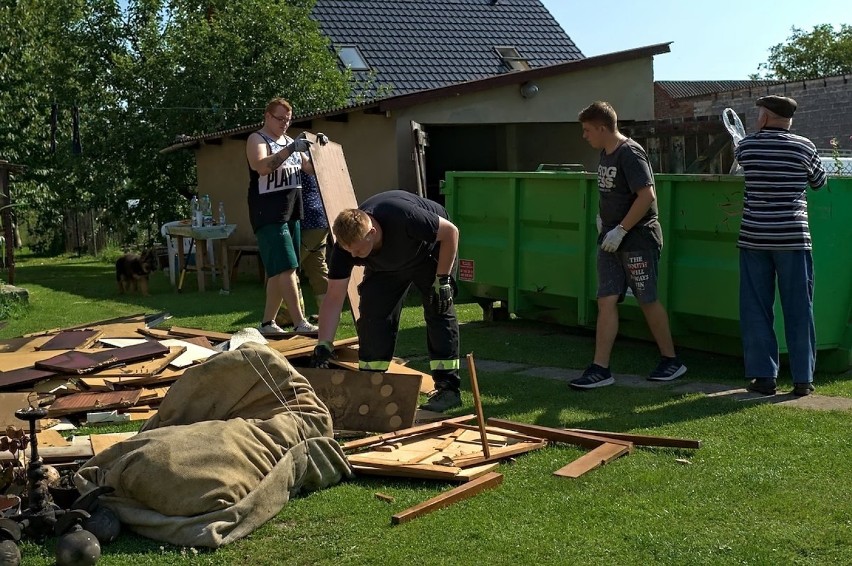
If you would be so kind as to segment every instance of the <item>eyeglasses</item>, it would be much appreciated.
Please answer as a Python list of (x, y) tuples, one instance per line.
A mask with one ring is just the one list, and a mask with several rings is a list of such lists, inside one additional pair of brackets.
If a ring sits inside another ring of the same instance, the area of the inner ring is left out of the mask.
[(285, 123), (290, 121), (292, 117), (288, 115), (283, 117), (274, 116), (276, 115), (270, 113), (271, 117), (277, 120), (281, 123)]

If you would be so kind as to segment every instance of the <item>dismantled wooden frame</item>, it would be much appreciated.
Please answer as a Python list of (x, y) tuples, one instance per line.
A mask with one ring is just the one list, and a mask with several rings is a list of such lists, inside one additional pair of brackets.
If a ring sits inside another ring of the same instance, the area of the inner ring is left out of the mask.
[(349, 461), (356, 473), (466, 482), (492, 470), (500, 460), (546, 446), (545, 440), (515, 432), (491, 427), (484, 427), (490, 451), (488, 457), (484, 454), (479, 427), (464, 424), (474, 419), (474, 415), (467, 415), (377, 436), (348, 442), (342, 445)]

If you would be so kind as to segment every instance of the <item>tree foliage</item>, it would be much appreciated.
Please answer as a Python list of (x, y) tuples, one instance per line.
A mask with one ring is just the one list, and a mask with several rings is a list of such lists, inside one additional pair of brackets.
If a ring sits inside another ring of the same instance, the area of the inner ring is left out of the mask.
[(759, 70), (764, 72), (763, 77), (768, 79), (791, 80), (799, 80), (852, 73), (852, 26), (843, 23), (838, 30), (831, 24), (816, 25), (809, 33), (793, 26), (792, 33), (785, 43), (777, 44), (769, 49), (768, 61), (759, 65)]
[[(122, 5), (116, 0), (0, 0), (0, 109), (0, 158), (28, 166), (27, 174), (16, 176), (15, 197), (32, 216), (31, 233), (45, 251), (56, 243), (57, 229), (65, 211), (102, 210), (106, 224), (116, 226), (153, 226), (186, 213), (186, 203), (196, 189), (194, 158), (190, 151), (158, 153), (180, 134), (191, 135), (261, 121), (264, 106), (271, 97), (282, 96), (291, 101), (297, 114), (343, 104), (348, 94), (347, 77), (340, 72), (327, 40), (309, 15), (315, 0), (130, 0)], [(79, 108), (82, 156), (71, 151), (71, 117), (74, 106)], [(58, 121), (56, 152), (50, 152), (50, 105), (56, 104)]]

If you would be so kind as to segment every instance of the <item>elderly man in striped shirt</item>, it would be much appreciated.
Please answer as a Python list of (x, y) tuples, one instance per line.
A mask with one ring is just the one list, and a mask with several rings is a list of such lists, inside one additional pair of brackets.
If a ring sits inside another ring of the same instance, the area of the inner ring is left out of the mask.
[(797, 105), (792, 98), (772, 95), (757, 99), (759, 131), (744, 137), (734, 153), (745, 174), (745, 190), (742, 222), (738, 242), (740, 250), (740, 321), (744, 352), (746, 377), (752, 379), (747, 388), (751, 391), (769, 395), (775, 394), (779, 365), (778, 345), (773, 326), (776, 277), (781, 300), (794, 394), (802, 396), (811, 394), (816, 355), (815, 331), (813, 313), (813, 291), (814, 285), (811, 237), (808, 224), (806, 192), (808, 186), (817, 189), (826, 184), (826, 173), (812, 141), (789, 132)]

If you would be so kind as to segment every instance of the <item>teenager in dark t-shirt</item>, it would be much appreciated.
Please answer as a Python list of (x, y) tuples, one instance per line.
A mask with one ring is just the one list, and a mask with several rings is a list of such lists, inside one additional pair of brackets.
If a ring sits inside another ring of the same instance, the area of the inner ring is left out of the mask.
[(614, 381), (609, 367), (611, 353), (619, 326), (617, 306), (630, 288), (637, 300), (660, 350), (662, 358), (647, 379), (667, 382), (684, 374), (687, 369), (676, 356), (665, 309), (657, 298), (657, 268), (662, 246), (662, 235), (658, 219), (653, 173), (645, 151), (638, 143), (618, 132), (616, 111), (607, 102), (595, 102), (579, 114), (584, 139), (594, 148), (601, 151), (598, 169), (599, 207), (600, 212), (597, 221), (600, 245), (597, 251), (598, 297), (598, 313), (594, 361), (580, 377), (570, 382), (571, 387), (583, 390), (611, 385)]
[(395, 190), (380, 193), (368, 199), (356, 209), (343, 210), (336, 219), (332, 229), (336, 239), (329, 261), (329, 284), (319, 315), (319, 342), (312, 357), (312, 366), (326, 368), (332, 355), (332, 342), (338, 326), (352, 268), (356, 265), (365, 266), (365, 277), (360, 287), (360, 317), (357, 322), (360, 370), (386, 371), (393, 357), (403, 300), (412, 283), (422, 294), (431, 372), (436, 389), (421, 408), (442, 412), (461, 404), (459, 389), (459, 331), (453, 303), (454, 283), (451, 274), (457, 251), (458, 229), (449, 221), (446, 210), (437, 203), (405, 191)]

